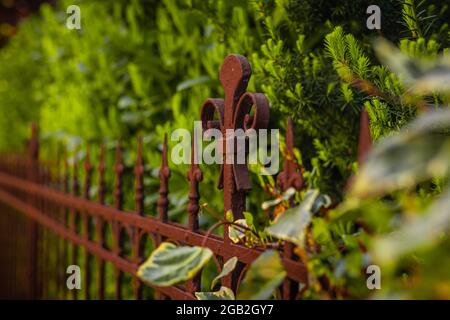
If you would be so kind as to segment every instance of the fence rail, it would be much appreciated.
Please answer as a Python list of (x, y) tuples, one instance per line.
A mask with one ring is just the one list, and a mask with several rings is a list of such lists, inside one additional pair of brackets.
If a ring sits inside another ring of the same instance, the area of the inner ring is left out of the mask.
[[(134, 298), (141, 299), (148, 285), (141, 282), (136, 275), (137, 267), (143, 262), (147, 241), (151, 242), (153, 248), (163, 241), (172, 241), (182, 244), (210, 247), (214, 254), (214, 260), (219, 270), (228, 258), (237, 257), (239, 262), (234, 271), (223, 280), (224, 284), (236, 291), (249, 265), (263, 252), (264, 248), (251, 248), (231, 242), (224, 227), (224, 237), (209, 234), (204, 230), (200, 230), (198, 221), (200, 192), (199, 188), (202, 178), (200, 168), (193, 162), (187, 174), (189, 189), (187, 212), (189, 217), (187, 226), (169, 221), (168, 210), (168, 184), (170, 177), (168, 162), (167, 138), (164, 139), (161, 166), (159, 171), (160, 189), (157, 203), (158, 215), (152, 216), (144, 212), (144, 171), (142, 139), (138, 139), (137, 158), (134, 170), (134, 211), (123, 210), (123, 177), (124, 169), (121, 144), (116, 149), (114, 171), (115, 180), (112, 187), (114, 202), (111, 207), (105, 204), (107, 186), (105, 178), (106, 174), (105, 149), (101, 144), (98, 165), (94, 166), (88, 149), (83, 163), (63, 161), (59, 158), (52, 164), (39, 159), (39, 141), (37, 128), (33, 126), (32, 135), (28, 143), (28, 154), (15, 154), (3, 155), (0, 159), (0, 236), (0, 298), (69, 298), (69, 292), (73, 298), (106, 299), (107, 276), (114, 280), (115, 299), (122, 299), (127, 277)], [(267, 126), (269, 116), (268, 103), (264, 95), (244, 92), (252, 71), (244, 56), (230, 55), (225, 59), (219, 76), (224, 87), (225, 99), (208, 99), (202, 108), (201, 117), (204, 129), (217, 128), (224, 132), (230, 128), (263, 128)], [(224, 190), (224, 213), (231, 209), (235, 219), (240, 219), (245, 208), (245, 197), (250, 188), (246, 165), (224, 163), (222, 167), (218, 187)], [(303, 263), (298, 260), (291, 244), (285, 243), (279, 250), (288, 276), (279, 290), (281, 299), (294, 299), (299, 297), (299, 283), (304, 287), (308, 285), (307, 272)], [(299, 190), (305, 186), (298, 165), (295, 161), (292, 123), (289, 119), (286, 134), (286, 146), (283, 171), (278, 174), (278, 187), (282, 192), (292, 187)], [(168, 287), (152, 287), (155, 299), (195, 299), (194, 292), (199, 291), (201, 284), (201, 272), (195, 277), (184, 284)], [(87, 286), (82, 297), (75, 289), (70, 293), (66, 286), (66, 269), (68, 265), (77, 264), (83, 263), (83, 283)], [(89, 199), (94, 169), (98, 175), (97, 187), (98, 199)], [(362, 134), (361, 149), (367, 149), (367, 135)], [(112, 275), (108, 275), (107, 264), (113, 266)], [(106, 240), (108, 228), (113, 241)], [(84, 170), (80, 184), (80, 166)]]

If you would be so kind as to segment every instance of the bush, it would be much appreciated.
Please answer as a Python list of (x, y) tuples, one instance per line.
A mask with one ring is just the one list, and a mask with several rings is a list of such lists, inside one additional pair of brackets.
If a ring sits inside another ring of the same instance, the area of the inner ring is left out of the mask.
[[(307, 185), (331, 196), (339, 201), (344, 199), (344, 186), (357, 169), (356, 156), (360, 112), (365, 107), (370, 117), (372, 137), (377, 140), (393, 135), (423, 110), (449, 103), (448, 95), (431, 92), (424, 96), (410, 95), (403, 82), (374, 56), (372, 41), (377, 32), (366, 30), (366, 1), (319, 1), (315, 0), (237, 1), (163, 0), (101, 1), (61, 0), (57, 9), (42, 5), (40, 14), (23, 22), (19, 33), (0, 53), (0, 150), (22, 149), (30, 121), (38, 121), (44, 141), (43, 157), (54, 155), (57, 144), (63, 141), (68, 145), (70, 155), (82, 158), (85, 145), (105, 141), (111, 150), (120, 137), (125, 147), (126, 183), (132, 191), (132, 167), (135, 159), (136, 135), (143, 135), (145, 144), (147, 211), (154, 213), (161, 145), (164, 133), (180, 128), (192, 129), (193, 121), (199, 119), (201, 105), (207, 97), (219, 97), (223, 95), (217, 75), (222, 60), (228, 53), (239, 53), (248, 57), (254, 71), (248, 90), (266, 93), (271, 103), (271, 128), (285, 128), (286, 115), (294, 119), (298, 161), (303, 165)], [(371, 233), (363, 231), (359, 218), (368, 219), (376, 232), (385, 233), (393, 215), (404, 214), (399, 208), (411, 199), (403, 194), (363, 204), (346, 222), (333, 224), (328, 217), (313, 218), (311, 236), (322, 250), (306, 252), (310, 257), (310, 267), (319, 282), (306, 295), (313, 298), (325, 293), (331, 297), (364, 296), (360, 287), (351, 285), (359, 278), (365, 255), (358, 249), (370, 242)], [(379, 1), (383, 16), (383, 35), (399, 46), (407, 57), (430, 60), (448, 51), (450, 36), (449, 28), (450, 8), (440, 0)], [(187, 199), (186, 166), (171, 166), (174, 175), (171, 181), (171, 220), (186, 221), (185, 206)], [(219, 168), (203, 167), (205, 180), (202, 184), (201, 201), (220, 212), (222, 203), (221, 194), (215, 188)], [(261, 224), (268, 224), (260, 215), (261, 203), (270, 197), (262, 193), (264, 180), (253, 175), (255, 190), (247, 206)], [(438, 179), (421, 186), (411, 195), (421, 208), (429, 203), (428, 198), (440, 192), (443, 182)], [(82, 30), (65, 29), (65, 8), (70, 4), (80, 4), (82, 15)], [(132, 192), (126, 196), (125, 207), (133, 207)], [(212, 220), (205, 212), (200, 223), (207, 226)], [(372, 221), (378, 212), (382, 212), (377, 221)], [(347, 251), (341, 252), (341, 246), (348, 246)], [(112, 154), (107, 161), (112, 165)], [(304, 193), (296, 195), (299, 201)]]

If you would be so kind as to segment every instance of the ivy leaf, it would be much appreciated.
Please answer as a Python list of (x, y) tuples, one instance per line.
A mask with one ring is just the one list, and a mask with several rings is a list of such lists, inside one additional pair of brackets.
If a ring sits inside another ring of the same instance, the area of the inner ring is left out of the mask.
[(249, 212), (243, 212), (244, 217), (248, 226), (251, 227), (253, 226), (253, 220), (254, 222), (253, 215)]
[(219, 290), (220, 291), (210, 292), (195, 292), (195, 296), (196, 296), (198, 300), (235, 300), (235, 298), (234, 294), (232, 290), (226, 287), (222, 286)]
[(316, 212), (323, 206), (328, 206), (331, 202), (328, 196), (321, 196), (318, 190), (313, 189), (307, 191), (301, 204), (298, 206), (287, 210), (282, 214), (277, 217), (273, 224), (266, 229), (268, 233), (277, 238), (293, 242), (294, 243), (301, 247), (303, 246), (305, 234), (304, 231), (311, 221), (312, 215)]
[(246, 235), (246, 231), (244, 230), (249, 227), (248, 226), (246, 220), (247, 219), (238, 219), (234, 221), (235, 224), (243, 226), (245, 228), (241, 228), (235, 225), (230, 225), (229, 228), (229, 237), (233, 242), (234, 243), (238, 243), (243, 239), (244, 239)]
[(142, 280), (153, 285), (164, 287), (173, 285), (180, 282), (188, 280), (195, 276), (209, 260), (213, 254), (210, 249), (202, 247), (177, 246), (168, 242), (164, 242), (154, 251), (148, 259), (139, 268), (137, 274)]
[(448, 159), (450, 158), (450, 110), (441, 110), (431, 112), (418, 118), (398, 134), (384, 139), (370, 152), (366, 161), (363, 165), (350, 190), (350, 194), (359, 197), (377, 196), (403, 188), (414, 187), (417, 183), (433, 177), (443, 176), (448, 173), (450, 166)]
[(233, 222), (234, 218), (233, 214), (231, 210), (228, 210), (225, 215), (227, 221), (229, 222)]
[(278, 252), (274, 250), (268, 250), (263, 253), (252, 263), (243, 280), (238, 293), (237, 298), (241, 300), (261, 300), (268, 299), (276, 288), (281, 284), (287, 273), (285, 271), (280, 258)]
[(224, 264), (222, 269), (219, 275), (214, 278), (211, 284), (211, 288), (212, 290), (218, 281), (219, 280), (229, 274), (234, 270), (236, 266), (238, 261), (237, 257), (232, 257)]
[(263, 202), (261, 206), (263, 210), (266, 210), (281, 203), (281, 202), (289, 200), (296, 192), (295, 188), (289, 188), (278, 198), (276, 199)]
[(425, 213), (418, 215), (408, 215), (409, 219), (401, 224), (403, 226), (394, 233), (381, 237), (375, 240), (373, 250), (373, 255), (376, 261), (383, 263), (392, 263), (405, 254), (421, 247), (434, 244), (446, 231), (450, 230), (450, 190), (448, 190), (438, 198)]

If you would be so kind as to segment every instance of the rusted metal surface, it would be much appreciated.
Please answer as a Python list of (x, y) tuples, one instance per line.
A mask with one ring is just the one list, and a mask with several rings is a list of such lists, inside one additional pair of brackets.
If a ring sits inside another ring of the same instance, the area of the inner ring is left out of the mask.
[[(267, 128), (269, 120), (269, 104), (267, 98), (262, 93), (251, 93), (245, 92), (251, 75), (251, 67), (246, 58), (240, 55), (233, 54), (226, 57), (221, 67), (220, 74), (220, 79), (225, 95), (224, 99), (212, 98), (206, 100), (201, 109), (201, 117), (203, 130), (218, 129), (222, 132), (223, 141), (222, 142), (223, 162), (218, 184), (219, 189), (224, 189), (224, 216), (230, 209), (235, 220), (242, 219), (245, 206), (246, 192), (251, 191), (251, 186), (247, 164), (237, 164), (236, 149), (227, 151), (228, 140), (233, 139), (231, 145), (235, 145), (235, 139), (234, 130), (241, 129), (245, 130), (252, 129), (258, 130)], [(225, 285), (236, 291), (237, 283), (244, 266), (238, 263), (234, 271), (223, 280)], [(227, 247), (230, 243), (228, 236), (228, 228), (224, 228), (224, 246)], [(227, 260), (233, 256), (226, 255), (222, 258)], [(253, 115), (249, 114), (253, 109)]]
[[(281, 191), (286, 192), (289, 188), (293, 188), (298, 191), (302, 189), (304, 183), (300, 168), (295, 159), (294, 150), (294, 137), (292, 120), (290, 117), (287, 124), (286, 141), (286, 147), (284, 157), (284, 169), (278, 174), (277, 179), (278, 184)], [(299, 287), (298, 282), (287, 279), (283, 282), (282, 289), (282, 295), (285, 300), (293, 299), (297, 296)], [(284, 246), (284, 257), (288, 259), (297, 260), (294, 250), (295, 246), (291, 243), (285, 241)], [(289, 205), (292, 207), (295, 203), (291, 197)]]
[[(155, 246), (162, 241), (171, 241), (186, 245), (204, 245), (212, 250), (215, 262), (222, 264), (232, 257), (237, 257), (239, 262), (235, 270), (224, 279), (224, 284), (236, 291), (249, 265), (264, 251), (264, 247), (249, 247), (232, 243), (228, 237), (228, 228), (224, 227), (223, 237), (207, 234), (207, 230), (201, 230), (199, 220), (202, 173), (199, 166), (193, 160), (187, 173), (189, 189), (187, 207), (188, 221), (185, 226), (169, 220), (169, 187), (170, 175), (167, 136), (163, 140), (156, 212), (146, 212), (144, 181), (146, 173), (144, 165), (144, 147), (142, 137), (137, 140), (137, 153), (134, 166), (129, 172), (134, 173), (134, 195), (131, 201), (133, 210), (124, 210), (124, 198), (131, 190), (124, 190), (126, 185), (123, 147), (119, 141), (116, 148), (114, 165), (107, 167), (108, 154), (104, 145), (96, 146), (91, 144), (83, 160), (59, 155), (54, 164), (39, 158), (39, 143), (37, 127), (33, 128), (32, 138), (28, 141), (28, 154), (8, 155), (0, 158), (0, 203), (2, 210), (13, 212), (0, 226), (5, 231), (9, 225), (14, 226), (7, 234), (18, 242), (12, 246), (22, 245), (27, 251), (26, 276), (30, 281), (26, 293), (26, 298), (69, 298), (70, 294), (65, 286), (65, 267), (83, 262), (84, 295), (72, 293), (72, 298), (100, 299), (124, 297), (124, 283), (129, 285), (135, 298), (143, 299), (143, 289), (147, 286), (136, 277), (137, 268), (144, 259), (144, 239), (152, 239)], [(226, 129), (267, 129), (269, 120), (269, 106), (267, 98), (263, 94), (245, 92), (251, 73), (250, 65), (243, 56), (231, 55), (225, 59), (220, 71), (220, 78), (225, 94), (224, 99), (207, 99), (201, 110), (202, 129), (216, 128), (222, 132), (221, 151), (224, 162), (221, 168), (218, 187), (223, 190), (224, 214), (231, 209), (234, 219), (242, 218), (245, 207), (245, 198), (251, 187), (247, 164), (238, 164), (235, 156), (232, 162), (226, 160), (237, 151), (227, 150), (227, 139), (235, 139)], [(281, 259), (288, 275), (280, 289), (282, 299), (298, 298), (299, 284), (308, 285), (306, 267), (296, 256), (293, 245), (286, 243), (280, 247)], [(286, 132), (286, 147), (283, 153), (284, 161), (283, 169), (277, 176), (277, 190), (281, 193), (291, 188), (299, 190), (305, 187), (300, 166), (295, 160), (293, 125), (289, 119)], [(155, 287), (155, 298), (194, 299), (194, 292), (201, 289), (200, 274), (184, 284), (165, 288)], [(25, 216), (27, 225), (26, 244), (20, 244), (19, 224), (12, 220), (19, 212)], [(363, 114), (360, 147), (367, 151), (367, 125)], [(194, 159), (197, 141), (193, 138), (191, 158)], [(97, 199), (91, 199), (91, 189), (96, 188)], [(114, 181), (107, 180), (109, 170), (114, 177)], [(111, 265), (113, 270), (108, 273), (106, 265)], [(39, 290), (40, 284), (44, 286), (44, 291)], [(290, 206), (296, 205), (292, 199)]]

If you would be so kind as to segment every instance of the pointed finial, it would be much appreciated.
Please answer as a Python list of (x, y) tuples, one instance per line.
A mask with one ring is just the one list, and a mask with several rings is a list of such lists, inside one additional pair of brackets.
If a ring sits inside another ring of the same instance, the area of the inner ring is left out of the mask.
[(104, 204), (105, 202), (105, 151), (105, 147), (103, 142), (100, 147), (99, 163), (98, 168), (99, 175), (98, 186), (98, 199), (99, 203)]
[(79, 190), (78, 171), (77, 154), (76, 151), (73, 157), (73, 176), (72, 187), (72, 191), (73, 195), (78, 196), (79, 194)]
[(141, 136), (138, 137), (137, 152), (137, 157), (135, 169), (135, 205), (136, 211), (140, 216), (144, 215), (144, 204), (143, 183), (143, 179), (144, 171), (142, 151), (143, 145), (143, 140)]
[(199, 182), (203, 180), (203, 176), (201, 171), (196, 161), (197, 143), (195, 140), (195, 135), (193, 135), (191, 145), (191, 161), (190, 168), (187, 174), (188, 179), (190, 188), (189, 189), (189, 202), (188, 206), (189, 218), (189, 228), (194, 231), (198, 229), (199, 225), (198, 221), (199, 203), (200, 194), (199, 193)]
[(372, 139), (370, 131), (370, 124), (368, 115), (367, 110), (363, 108), (360, 115), (360, 127), (358, 147), (358, 163), (360, 166), (363, 162), (367, 154), (372, 147)]
[(298, 165), (295, 160), (293, 135), (293, 127), (292, 120), (289, 116), (288, 120), (286, 136), (286, 151), (284, 156), (285, 158), (283, 171), (278, 174), (277, 180), (281, 190), (285, 191), (293, 186), (296, 190), (300, 190), (304, 186), (303, 178), (300, 172), (298, 172)]
[(168, 203), (169, 205), (168, 196), (168, 182), (170, 175), (170, 170), (168, 166), (167, 147), (167, 134), (165, 134), (164, 139), (162, 154), (162, 164), (160, 168), (159, 175), (160, 183), (159, 194), (159, 198), (157, 203), (159, 215), (160, 219), (165, 222), (168, 221)]
[(123, 175), (123, 166), (122, 159), (123, 161), (122, 148), (121, 141), (119, 140), (116, 147), (116, 153), (114, 170), (115, 172), (115, 187), (114, 191), (115, 205), (116, 209), (122, 210), (123, 205), (122, 181)]
[(90, 162), (90, 154), (89, 147), (87, 144), (86, 150), (85, 163), (84, 161), (85, 177), (84, 188), (83, 195), (85, 199), (89, 199), (89, 195), (91, 184), (92, 166)]

